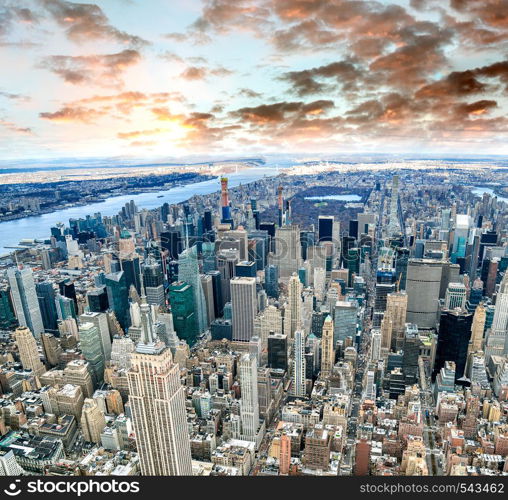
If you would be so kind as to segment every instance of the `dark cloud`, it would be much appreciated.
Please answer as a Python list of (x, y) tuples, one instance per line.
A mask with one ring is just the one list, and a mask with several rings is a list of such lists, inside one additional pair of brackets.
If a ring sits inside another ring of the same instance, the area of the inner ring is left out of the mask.
[(0, 118), (0, 124), (3, 128), (9, 132), (19, 135), (34, 135), (34, 133), (32, 129), (28, 127), (22, 127), (11, 121), (4, 119)]
[(305, 70), (288, 72), (282, 75), (281, 79), (291, 83), (293, 91), (300, 96), (333, 91), (335, 85), (330, 85), (329, 80), (333, 79), (335, 83), (345, 90), (356, 90), (358, 86), (364, 79), (364, 72), (356, 65), (349, 61), (340, 61), (326, 65)]
[(62, 0), (39, 0), (42, 6), (60, 26), (64, 28), (68, 38), (75, 42), (80, 42), (98, 39), (110, 39), (124, 44), (126, 43), (136, 47), (147, 45), (147, 41), (138, 36), (127, 33), (118, 29), (110, 24), (107, 17), (99, 6), (95, 4), (75, 3)]
[(264, 104), (254, 107), (246, 107), (230, 112), (231, 116), (238, 118), (244, 121), (256, 124), (274, 123), (283, 121), (289, 119), (293, 119), (310, 115), (319, 115), (325, 113), (329, 110), (334, 107), (334, 102), (329, 100), (319, 100), (307, 103), (301, 101), (291, 102), (279, 102), (272, 104)]
[(121, 52), (112, 54), (81, 56), (64, 56), (60, 55), (47, 57), (41, 64), (41, 67), (49, 70), (62, 78), (65, 82), (73, 84), (90, 84), (100, 86), (117, 86), (122, 84), (122, 74), (127, 68), (136, 64), (141, 60), (141, 55), (137, 50), (127, 49)]
[(186, 80), (204, 80), (210, 76), (217, 76), (221, 77), (230, 75), (234, 72), (224, 67), (220, 66), (216, 67), (194, 66), (189, 66), (179, 75)]

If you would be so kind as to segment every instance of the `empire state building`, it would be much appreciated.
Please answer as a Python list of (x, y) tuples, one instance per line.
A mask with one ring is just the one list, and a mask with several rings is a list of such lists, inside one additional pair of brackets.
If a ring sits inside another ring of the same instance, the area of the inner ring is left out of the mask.
[(149, 306), (143, 293), (141, 308), (141, 338), (131, 356), (131, 367), (128, 373), (129, 399), (131, 406), (142, 475), (161, 476), (192, 475), (191, 453), (185, 406), (185, 393), (179, 377), (179, 366), (173, 362), (171, 350), (155, 335), (153, 322)]

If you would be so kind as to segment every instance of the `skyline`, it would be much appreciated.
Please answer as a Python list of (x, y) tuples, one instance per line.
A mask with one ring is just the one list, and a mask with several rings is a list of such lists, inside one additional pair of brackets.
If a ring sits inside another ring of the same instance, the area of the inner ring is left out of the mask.
[(172, 2), (121, 0), (75, 3), (62, 0), (25, 0), (17, 2), (7, 1), (0, 9), (0, 61), (11, 72), (0, 84), (0, 152), (5, 159), (124, 156), (143, 157), (182, 157), (192, 155), (260, 155), (278, 152), (321, 154), (359, 153), (506, 154), (508, 71), (508, 3), (504, 1), (419, 1), (375, 2), (303, 0), (177, 1)]

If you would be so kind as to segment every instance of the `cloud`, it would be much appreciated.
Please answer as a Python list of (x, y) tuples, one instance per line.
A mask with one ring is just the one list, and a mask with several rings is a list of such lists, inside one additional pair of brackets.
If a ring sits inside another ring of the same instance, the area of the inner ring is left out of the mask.
[(62, 0), (40, 0), (41, 5), (52, 17), (57, 23), (65, 29), (66, 34), (69, 39), (75, 42), (81, 42), (99, 39), (107, 39), (137, 47), (143, 46), (150, 43), (140, 37), (124, 32), (111, 25), (107, 17), (99, 6), (95, 4), (75, 3)]
[(102, 86), (118, 86), (123, 83), (121, 78), (124, 71), (129, 67), (137, 64), (142, 59), (140, 54), (137, 50), (127, 49), (118, 53), (101, 55), (79, 56), (67, 56), (59, 55), (46, 57), (40, 66), (47, 69), (60, 77), (67, 83), (78, 85), (84, 84)]
[(34, 133), (32, 129), (28, 127), (22, 127), (18, 125), (11, 121), (4, 119), (0, 118), (0, 126), (1, 126), (8, 131), (19, 135), (34, 135)]
[(117, 137), (121, 139), (130, 139), (142, 137), (151, 135), (155, 135), (159, 134), (163, 132), (163, 130), (159, 128), (155, 128), (157, 129), (144, 130), (140, 130), (125, 132), (121, 132), (117, 134)]
[(195, 80), (204, 80), (210, 76), (218, 76), (220, 77), (232, 75), (234, 72), (222, 66), (213, 67), (209, 68), (204, 66), (188, 66), (180, 75), (180, 77), (190, 81)]
[(16, 93), (12, 93), (4, 91), (0, 91), (0, 97), (3, 97), (10, 100), (19, 101), (26, 101), (30, 100), (30, 97), (28, 96)]
[(334, 86), (324, 82), (323, 80), (332, 79), (345, 90), (350, 90), (357, 89), (359, 83), (363, 81), (364, 77), (363, 71), (350, 61), (339, 61), (322, 66), (300, 71), (293, 71), (282, 74), (281, 79), (291, 83), (293, 91), (300, 96), (319, 93), (328, 92), (334, 89)]
[(92, 109), (78, 106), (74, 107), (69, 106), (65, 106), (53, 113), (49, 112), (41, 112), (38, 117), (49, 121), (61, 123), (74, 122), (79, 122), (87, 124), (94, 123), (96, 119), (104, 115), (105, 113)]
[(334, 107), (333, 101), (327, 100), (318, 100), (308, 103), (302, 101), (286, 102), (279, 102), (272, 104), (264, 104), (254, 107), (244, 107), (231, 112), (231, 116), (235, 117), (247, 122), (258, 125), (269, 123), (277, 123), (292, 118), (292, 119), (301, 118), (310, 115), (319, 115), (325, 113), (330, 109)]

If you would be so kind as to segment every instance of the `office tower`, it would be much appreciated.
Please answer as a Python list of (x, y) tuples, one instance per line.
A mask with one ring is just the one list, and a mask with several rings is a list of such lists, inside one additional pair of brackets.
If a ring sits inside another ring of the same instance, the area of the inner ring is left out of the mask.
[(131, 357), (131, 367), (128, 374), (129, 397), (142, 475), (149, 476), (165, 476), (192, 475), (192, 467), (190, 443), (185, 404), (185, 390), (181, 383), (179, 365), (173, 362), (171, 351), (155, 335), (149, 307), (143, 293), (141, 309), (142, 337)]
[(47, 413), (52, 413), (58, 416), (71, 415), (75, 417), (77, 423), (80, 421), (84, 399), (82, 390), (80, 386), (73, 384), (66, 383), (60, 388), (59, 386), (51, 387), (47, 392), (47, 401), (44, 406)]
[(94, 399), (86, 398), (83, 404), (81, 418), (81, 425), (83, 436), (85, 441), (95, 443), (97, 444), (101, 442), (101, 434), (106, 424), (106, 420), (103, 412), (99, 407)]
[(57, 293), (55, 301), (57, 311), (58, 319), (61, 321), (71, 318), (76, 319), (76, 307), (74, 302), (71, 298), (65, 297)]
[(222, 290), (222, 284), (221, 273), (217, 270), (207, 272), (207, 275), (211, 276), (212, 280), (213, 297), (214, 313), (214, 317), (219, 318), (223, 313), (224, 304)]
[(406, 283), (407, 299), (407, 312), (406, 321), (417, 324), (420, 329), (426, 329), (435, 328), (437, 320), (443, 264), (441, 261), (435, 261), (428, 259), (410, 259), (408, 265), (407, 279)]
[(15, 331), (14, 336), (16, 344), (18, 348), (21, 362), (23, 369), (32, 371), (34, 375), (39, 376), (43, 374), (46, 370), (46, 368), (40, 360), (40, 358), (36, 340), (28, 328), (20, 325)]
[(128, 291), (133, 286), (136, 290), (139, 295), (141, 286), (140, 279), (141, 270), (140, 265), (140, 261), (138, 256), (129, 256), (131, 257), (120, 259), (121, 272), (123, 271), (126, 284)]
[(287, 371), (288, 367), (288, 343), (286, 335), (279, 333), (270, 333), (267, 338), (268, 348), (268, 366), (273, 369), (279, 369)]
[(474, 353), (482, 350), (483, 337), (485, 329), (486, 315), (486, 310), (482, 302), (476, 307), (473, 318), (472, 322), (471, 333), (471, 337), (468, 349), (468, 354)]
[(488, 363), (492, 355), (503, 355), (508, 353), (507, 337), (508, 333), (508, 273), (504, 274), (499, 290), (497, 294), (494, 315), (490, 329), (487, 330), (484, 349), (486, 361)]
[(236, 263), (239, 261), (238, 252), (232, 249), (223, 249), (217, 255), (217, 266), (221, 276), (223, 302), (225, 303), (231, 301), (230, 290), (230, 281), (235, 275)]
[(238, 341), (248, 342), (253, 335), (254, 327), (254, 321), (257, 311), (256, 288), (256, 281), (254, 278), (236, 277), (230, 281), (231, 289), (231, 295), (233, 334), (233, 340)]
[(283, 323), (281, 311), (277, 307), (270, 305), (265, 308), (255, 319), (254, 326), (254, 332), (261, 340), (263, 348), (267, 348), (268, 336), (273, 333), (283, 334)]
[(271, 264), (265, 267), (265, 288), (266, 292), (269, 297), (278, 299), (279, 295), (279, 288), (278, 281), (279, 283), (278, 267)]
[(288, 278), (301, 267), (301, 255), (300, 232), (299, 226), (294, 225), (277, 228), (275, 238), (275, 252), (271, 263), (278, 266), (280, 278)]
[[(387, 295), (387, 305), (384, 317), (385, 319), (389, 319), (391, 323), (391, 331), (390, 336), (391, 342), (391, 346), (397, 350), (401, 348), (402, 346), (407, 313), (408, 295), (404, 291)], [(390, 327), (389, 323), (386, 323), (383, 331), (387, 334), (383, 336), (383, 340), (387, 338), (388, 330)], [(383, 342), (383, 347), (391, 348), (384, 344)]]
[(47, 281), (36, 284), (36, 290), (44, 328), (47, 331), (54, 332), (58, 330), (57, 323), (58, 319), (58, 315), (55, 301), (56, 299), (56, 295), (52, 283)]
[(165, 306), (164, 279), (161, 267), (157, 261), (154, 258), (150, 257), (145, 262), (143, 268), (143, 283), (145, 287), (145, 291), (147, 302), (148, 304), (158, 306)]
[(44, 327), (41, 314), (35, 284), (31, 268), (20, 267), (10, 268), (7, 271), (8, 278), (17, 319), (20, 326), (25, 326), (38, 338), (40, 334), (44, 332)]
[(285, 311), (284, 318), (284, 332), (287, 336), (290, 342), (293, 340), (295, 331), (302, 327), (302, 294), (303, 286), (295, 272), (289, 279), (288, 288), (288, 300)]
[(10, 287), (8, 286), (2, 287), (0, 284), (0, 329), (10, 330), (15, 327), (18, 323), (15, 315), (14, 306), (11, 298)]
[(126, 283), (126, 279), (123, 271), (110, 273), (105, 276), (105, 279), (109, 306), (113, 311), (122, 329), (126, 330), (130, 326), (129, 303), (129, 290)]
[(466, 293), (467, 293), (465, 285), (462, 283), (450, 283), (447, 288), (445, 298), (445, 309), (453, 309), (457, 308), (464, 309), (466, 304)]
[(303, 331), (298, 328), (294, 333), (294, 343), (293, 348), (294, 352), (293, 361), (292, 374), (291, 395), (297, 397), (305, 397), (306, 393), (306, 380), (305, 376), (306, 372), (305, 347), (305, 335)]
[(391, 351), (392, 345), (395, 345), (395, 340), (393, 337), (393, 323), (391, 318), (389, 315), (385, 314), (381, 322), (380, 332), (381, 336), (381, 348), (387, 351)]
[(200, 278), (198, 260), (197, 261), (196, 246), (183, 251), (179, 256), (178, 260), (179, 264), (178, 275), (178, 280), (183, 281), (191, 285), (194, 297), (194, 304), (198, 329), (199, 333), (203, 333), (208, 327), (208, 319), (205, 298)]
[(328, 315), (323, 322), (321, 341), (321, 376), (325, 378), (331, 375), (335, 363), (334, 336), (334, 325), (331, 316)]
[(80, 346), (84, 359), (88, 362), (94, 376), (93, 378), (96, 386), (102, 382), (104, 377), (104, 371), (106, 359), (104, 357), (99, 330), (92, 322), (82, 322), (79, 328), (79, 334)]
[(207, 311), (207, 323), (210, 324), (215, 320), (214, 293), (213, 284), (213, 280), (211, 276), (207, 275), (201, 275), (200, 278), (203, 291), (205, 298), (206, 307)]
[(189, 345), (193, 345), (196, 341), (199, 334), (198, 326), (194, 304), (194, 295), (192, 290), (192, 286), (184, 282), (178, 281), (170, 285), (169, 290), (169, 297), (175, 330), (179, 338), (185, 340)]
[(457, 259), (461, 257), (465, 257), (466, 244), (468, 240), (469, 233), (469, 229), (471, 225), (471, 218), (466, 214), (457, 214), (455, 219), (454, 238), (452, 248), (451, 258), (452, 262), (457, 262)]
[(403, 363), (402, 367), (405, 378), (406, 385), (410, 385), (416, 383), (417, 379), (418, 365), (418, 358), (419, 358), (421, 342), (417, 326), (408, 323), (406, 325), (403, 348)]
[(65, 279), (58, 282), (58, 286), (60, 295), (69, 299), (73, 299), (72, 300), (77, 308), (77, 299), (75, 287), (74, 283), (67, 279)]
[(222, 177), (221, 180), (221, 223), (229, 223), (232, 227), (233, 223), (231, 214), (231, 210), (228, 193), (228, 180), (226, 177)]
[(134, 239), (128, 230), (125, 227), (120, 233), (118, 242), (120, 259), (126, 258), (132, 255), (135, 251), (135, 243)]
[(483, 296), (483, 282), (478, 278), (474, 280), (474, 281), (471, 287), (468, 299), (466, 305), (468, 312), (474, 313), (476, 308), (482, 300)]
[[(106, 312), (109, 307), (108, 295), (106, 285), (87, 291), (87, 297), (88, 307), (91, 312)], [(105, 274), (104, 276), (104, 282), (105, 280)]]
[(371, 332), (371, 348), (370, 357), (371, 361), (379, 361), (382, 357), (382, 334), (380, 330), (374, 330), (374, 328)]
[(255, 441), (258, 432), (259, 424), (259, 410), (257, 362), (256, 357), (251, 354), (244, 354), (240, 359), (238, 368), (241, 390), (240, 413), (240, 417), (242, 429), (242, 438), (251, 441)]
[(63, 374), (64, 382), (67, 384), (75, 385), (80, 387), (83, 395), (86, 399), (92, 397), (93, 393), (93, 384), (90, 372), (90, 364), (84, 360), (76, 359), (69, 362), (63, 370)]
[(333, 241), (333, 234), (334, 216), (328, 216), (320, 215), (318, 218), (318, 242), (327, 241)]
[(333, 315), (334, 335), (334, 347), (339, 340), (342, 341), (348, 337), (355, 338), (357, 331), (357, 302), (337, 301), (335, 304)]
[(168, 253), (167, 258), (171, 261), (177, 260), (180, 253), (182, 249), (182, 239), (180, 231), (176, 229), (172, 229), (161, 233), (160, 236), (161, 247)]
[(41, 334), (41, 342), (45, 359), (47, 364), (51, 367), (54, 367), (58, 365), (60, 361), (60, 356), (62, 353), (62, 349), (58, 340), (53, 334), (47, 333)]
[(472, 314), (463, 311), (457, 310), (446, 310), (442, 311), (439, 325), (439, 329), (434, 370), (434, 376), (444, 367), (446, 361), (450, 361), (454, 362), (456, 367), (455, 376), (457, 380), (463, 377), (465, 371), (469, 341), (471, 336)]
[(97, 341), (100, 345), (102, 353), (102, 356), (105, 362), (109, 361), (111, 354), (112, 344), (110, 331), (106, 313), (92, 312), (86, 312), (79, 316), (80, 322), (84, 323), (89, 322), (93, 323), (98, 330), (99, 337), (98, 335)]
[(398, 290), (406, 290), (407, 271), (410, 252), (408, 248), (403, 248), (399, 247), (395, 249), (395, 267), (396, 281), (398, 286)]
[(241, 261), (236, 264), (235, 269), (235, 275), (239, 277), (249, 277), (256, 278), (257, 272), (257, 267), (255, 262), (251, 261)]
[(389, 267), (382, 267), (377, 270), (376, 277), (374, 311), (374, 326), (379, 328), (381, 320), (386, 309), (387, 301), (387, 295), (396, 292), (396, 284), (395, 282), (396, 278), (394, 269)]

